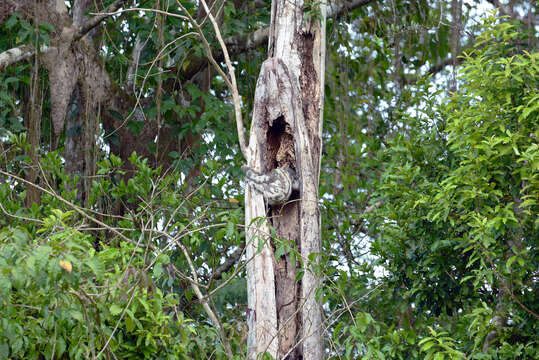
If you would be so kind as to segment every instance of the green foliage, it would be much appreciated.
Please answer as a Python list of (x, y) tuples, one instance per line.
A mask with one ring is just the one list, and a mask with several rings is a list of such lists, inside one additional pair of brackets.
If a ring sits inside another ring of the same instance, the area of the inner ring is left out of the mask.
[[(195, 266), (207, 269), (198, 275), (207, 278), (215, 263), (215, 254), (241, 243), (243, 235), (236, 225), (242, 221), (237, 199), (216, 207), (212, 198), (223, 196), (222, 179), (213, 182), (221, 170), (202, 167), (210, 185), (201, 184), (199, 191), (183, 197), (182, 174), (175, 170), (162, 175), (162, 169), (150, 167), (147, 160), (133, 153), (129, 160), (137, 172), (125, 182), (122, 160), (113, 155), (99, 162), (96, 177), (92, 183), (89, 199), (90, 209), (80, 209), (75, 203), (77, 178), (64, 174), (62, 158), (55, 152), (48, 152), (39, 162), (48, 184), (54, 185), (54, 190), (42, 194), (40, 203), (26, 209), (22, 204), (25, 198), (25, 184), (13, 178), (0, 186), (1, 213), (8, 216), (0, 218), (0, 302), (0, 324), (0, 358), (23, 359), (50, 357), (54, 350), (56, 358), (90, 358), (102, 352), (102, 356), (122, 358), (183, 358), (188, 359), (205, 358), (207, 353), (221, 360), (226, 358), (215, 327), (209, 325), (181, 271), (175, 269), (188, 269), (185, 257), (174, 249), (174, 241), (181, 241), (191, 252)], [(213, 296), (213, 303), (219, 312), (237, 317), (242, 308), (231, 308), (229, 304), (246, 303), (245, 279), (232, 279), (226, 272), (212, 283), (223, 288)], [(246, 329), (223, 320), (223, 325), (231, 337), (230, 341), (235, 352), (243, 354), (245, 346), (241, 339)], [(91, 208), (98, 208), (109, 213), (119, 201), (130, 204), (132, 210), (124, 216), (97, 218)], [(25, 154), (29, 148), (23, 133), (9, 136), (10, 149), (16, 154)], [(24, 172), (29, 160), (26, 155), (9, 164), (12, 173)], [(161, 231), (150, 230), (151, 223), (160, 222)]]
[[(294, 264), (312, 264), (326, 282), (316, 293), (324, 306), (328, 357), (332, 359), (534, 359), (538, 351), (535, 289), (537, 285), (538, 182), (538, 54), (525, 32), (505, 20), (488, 19), (487, 25), (477, 29), (471, 14), (485, 4), (467, 1), (460, 25), (454, 21), (451, 1), (397, 1), (372, 3), (328, 20), (328, 35), (323, 157), (320, 185), (323, 235), (323, 252), (302, 260), (295, 244), (287, 239), (274, 239), (274, 256), (289, 256)], [(120, 104), (135, 99), (145, 119), (100, 104), (88, 112), (97, 114), (96, 135), (85, 144), (90, 146), (84, 174), (66, 174), (65, 142), (75, 134), (72, 128), (52, 141), (49, 73), (40, 69), (42, 120), (37, 162), (33, 162), (26, 132), (32, 62), (25, 60), (11, 65), (0, 72), (0, 170), (9, 172), (0, 179), (0, 359), (65, 358), (141, 358), (228, 359), (218, 332), (192, 290), (191, 261), (209, 305), (218, 316), (236, 359), (244, 358), (248, 330), (244, 320), (248, 309), (243, 258), (222, 274), (217, 271), (244, 242), (240, 164), (230, 93), (221, 77), (204, 70), (205, 48), (186, 20), (149, 11), (129, 11), (107, 18), (84, 43), (95, 47)], [(217, 2), (223, 38), (240, 38), (269, 25), (271, 1), (241, 2)], [(16, 46), (48, 45), (56, 36), (54, 27), (16, 14), (0, 23), (0, 53)], [(232, 45), (228, 46), (236, 72), (247, 126), (260, 64), (266, 57), (266, 45), (241, 53)], [(452, 54), (452, 30), (462, 28), (462, 49), (468, 49), (453, 94), (444, 93), (447, 77), (420, 77)], [(120, 133), (104, 131), (108, 117), (118, 121), (140, 140), (149, 141), (146, 158), (120, 146)], [(181, 15), (179, 3), (193, 16), (199, 16), (198, 1), (138, 1), (139, 5)], [(125, 86), (137, 36), (144, 44), (132, 89)], [(40, 202), (27, 205), (29, 186), (23, 180), (37, 168)], [(319, 20), (320, 1), (305, 1), (305, 18)], [(206, 19), (201, 27), (219, 58), (213, 26)], [(148, 126), (160, 116), (159, 136), (147, 136)], [(157, 143), (168, 136), (178, 141), (161, 153)]]
[[(421, 116), (406, 115), (406, 130), (394, 138), (383, 155), (386, 165), (374, 199), (384, 204), (369, 218), (372, 227), (379, 235), (371, 249), (379, 257), (378, 264), (388, 272), (385, 281), (395, 300), (400, 298), (414, 313), (414, 331), (421, 335), (418, 344), (421, 353), (412, 358), (447, 359), (515, 359), (531, 359), (539, 349), (535, 333), (537, 308), (533, 293), (536, 283), (532, 275), (538, 266), (537, 259), (539, 154), (537, 145), (539, 118), (537, 90), (539, 86), (539, 55), (520, 48), (518, 28), (508, 23), (500, 23), (492, 16), (486, 22), (474, 50), (468, 53), (460, 75), (461, 87), (440, 106), (435, 105), (435, 94), (424, 94)], [(482, 352), (487, 336), (491, 336), (486, 352)]]
[(54, 27), (49, 23), (41, 23), (36, 28), (26, 20), (22, 19), (20, 15), (15, 13), (3, 24), (7, 30), (11, 32), (15, 35), (17, 44), (23, 44), (29, 41), (34, 44), (43, 44), (48, 45), (50, 42), (50, 34), (55, 32)]
[(321, 1), (308, 0), (306, 1), (305, 1), (303, 9), (304, 9), (304, 19), (311, 19), (315, 21), (320, 21), (322, 17), (321, 12)]
[(335, 328), (331, 341), (333, 347), (341, 354), (333, 358), (370, 360), (373, 359), (413, 359), (418, 358), (417, 341), (417, 337), (413, 331), (407, 331), (390, 327), (381, 322), (376, 321), (369, 313), (361, 312), (357, 312), (349, 325), (344, 322), (339, 322)]
[(96, 252), (89, 236), (68, 225), (72, 221), (73, 213), (56, 210), (46, 218), (37, 231), (40, 236), (33, 236), (21, 227), (1, 230), (0, 235), (0, 300), (3, 305), (0, 309), (0, 330), (0, 358), (20, 359), (56, 358), (84, 359), (93, 357), (102, 352), (108, 355), (112, 352), (120, 358), (144, 358), (175, 359), (186, 352), (190, 337), (195, 331), (188, 319), (174, 315), (178, 299), (172, 294), (166, 295), (153, 285), (153, 279), (141, 269), (144, 251), (128, 243), (121, 243), (119, 247), (111, 247), (104, 245), (102, 251)]
[(455, 340), (450, 337), (446, 331), (438, 332), (428, 326), (431, 336), (426, 337), (419, 341), (418, 344), (421, 348), (421, 352), (425, 352), (425, 360), (436, 360), (453, 359), (457, 360), (466, 358), (465, 354), (454, 349), (456, 348)]

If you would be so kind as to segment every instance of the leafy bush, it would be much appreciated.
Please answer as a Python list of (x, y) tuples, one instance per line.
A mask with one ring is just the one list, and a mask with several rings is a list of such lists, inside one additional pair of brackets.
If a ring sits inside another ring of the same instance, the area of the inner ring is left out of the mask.
[(424, 90), (419, 115), (404, 114), (406, 130), (396, 135), (383, 155), (384, 170), (373, 201), (383, 205), (367, 217), (373, 233), (379, 234), (372, 246), (372, 253), (378, 256), (378, 265), (384, 268), (384, 278), (374, 280), (381, 284), (372, 313), (358, 313), (352, 327), (343, 323), (335, 329), (334, 341), (338, 348), (345, 349), (346, 358), (447, 359), (534, 359), (539, 350), (536, 334), (538, 306), (534, 296), (537, 280), (533, 275), (538, 267), (537, 245), (539, 202), (539, 93), (539, 54), (525, 50), (517, 25), (499, 22), (493, 15), (487, 21), (473, 51), (469, 52), (460, 71), (460, 89), (446, 98), (441, 105), (437, 105), (438, 95)]
[[(100, 252), (94, 250), (91, 237), (67, 225), (73, 214), (69, 212), (54, 211), (43, 222), (38, 230), (39, 236), (34, 238), (23, 228), (3, 229), (0, 234), (0, 300), (3, 305), (0, 309), (0, 358), (22, 359), (57, 358), (81, 359), (92, 358), (103, 352), (107, 358), (112, 351), (118, 358), (141, 358), (176, 359), (185, 352), (191, 335), (194, 331), (188, 319), (177, 313), (177, 299), (171, 294), (165, 296), (161, 290), (154, 286), (152, 276), (144, 271), (144, 250), (124, 241), (119, 247), (110, 247), (105, 244)], [(167, 264), (168, 258), (162, 255), (153, 266)]]

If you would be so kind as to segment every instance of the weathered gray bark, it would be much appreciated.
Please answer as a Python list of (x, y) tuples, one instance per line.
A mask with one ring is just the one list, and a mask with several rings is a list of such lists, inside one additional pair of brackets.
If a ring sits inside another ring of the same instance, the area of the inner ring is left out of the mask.
[[(318, 208), (318, 183), (320, 167), (324, 77), (325, 37), (325, 6), (321, 5), (308, 9), (303, 1), (275, 0), (272, 5), (272, 14), (269, 38), (269, 59), (264, 62), (257, 84), (248, 155), (249, 167), (259, 172), (268, 172), (275, 168), (288, 166), (294, 169), (299, 176), (300, 190), (286, 203), (281, 205), (265, 206), (263, 197), (247, 185), (246, 194), (247, 255), (249, 261), (247, 269), (249, 306), (248, 317), (249, 332), (248, 355), (251, 359), (266, 351), (276, 359), (321, 359), (323, 355), (321, 313), (321, 306), (315, 295), (316, 289), (320, 284), (320, 278), (311, 265), (312, 254), (320, 253), (320, 214)], [(298, 282), (296, 276), (298, 263), (291, 260), (290, 253), (275, 259), (274, 250), (282, 244), (282, 239), (296, 250), (302, 258), (303, 276)], [(270, 227), (275, 232), (275, 237), (270, 236)]]

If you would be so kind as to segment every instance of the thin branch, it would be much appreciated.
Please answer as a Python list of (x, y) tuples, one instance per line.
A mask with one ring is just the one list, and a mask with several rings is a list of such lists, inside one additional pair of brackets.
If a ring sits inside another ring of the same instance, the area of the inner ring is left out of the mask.
[(524, 310), (528, 313), (533, 316), (537, 319), (539, 319), (539, 315), (527, 307), (518, 300), (511, 289), (509, 287), (506, 280), (499, 274), (493, 261), (488, 252), (487, 248), (482, 244), (478, 243), (482, 250), (482, 252), (487, 258), (495, 275), (500, 282), (504, 289), (517, 304)]
[(247, 148), (242, 118), (241, 107), (241, 103), (237, 86), (234, 68), (231, 63), (227, 48), (224, 42), (218, 25), (214, 17), (208, 7), (205, 0), (200, 0), (214, 28), (214, 30), (224, 56), (225, 61), (229, 74), (231, 85), (231, 89), (234, 105), (235, 114), (238, 136), (239, 138), (240, 148), (245, 160), (248, 160), (247, 153)]
[[(435, 64), (434, 64), (427, 70), (423, 76), (428, 75), (435, 75), (444, 70), (447, 66), (452, 65), (459, 65), (464, 62), (465, 58), (461, 55), (470, 48), (466, 48), (461, 50), (461, 52), (457, 56), (456, 61), (452, 55), (445, 59), (441, 60)], [(419, 81), (422, 76), (420, 74), (419, 76), (415, 75), (411, 75), (406, 77), (406, 85), (414, 85)]]
[(441, 61), (435, 64), (430, 67), (426, 74), (432, 75), (436, 74), (441, 71), (447, 66), (452, 65), (459, 65), (466, 59), (463, 57), (459, 55), (461, 54), (458, 54), (456, 58), (452, 56)]
[[(83, 209), (60, 196), (53, 192), (48, 190), (25, 179), (13, 174), (0, 170), (0, 174), (10, 177), (16, 180), (26, 184), (32, 186), (41, 191), (57, 199), (67, 205), (78, 213), (92, 222), (93, 222), (112, 232), (120, 237), (124, 240), (130, 243), (134, 244), (138, 247), (136, 243), (114, 228), (87, 214)], [(151, 245), (153, 250), (156, 246)]]
[(226, 47), (222, 38), (215, 18), (211, 14), (205, 2), (203, 4), (213, 25), (220, 44), (222, 53), (226, 62), (230, 77), (225, 74), (213, 56), (211, 47), (203, 32), (200, 24), (194, 19), (183, 5), (177, 0), (177, 3), (179, 7), (186, 15), (191, 25), (195, 28), (201, 39), (205, 48), (207, 58), (222, 78), (232, 94), (234, 103), (236, 122), (240, 147), (242, 153), (245, 159), (247, 159), (247, 150), (244, 134), (241, 112), (241, 105), (238, 92), (233, 68), (230, 61)]
[(29, 218), (12, 214), (8, 212), (7, 211), (0, 202), (0, 209), (6, 216), (10, 217), (24, 221), (29, 222), (35, 222), (39, 224), (44, 224), (44, 221), (37, 219)]
[(228, 357), (232, 360), (233, 356), (230, 344), (227, 338), (222, 325), (220, 321), (208, 304), (208, 300), (202, 293), (198, 285), (198, 276), (189, 254), (184, 246), (181, 242), (177, 241), (176, 243), (181, 249), (185, 256), (190, 268), (193, 278), (196, 282), (191, 282), (191, 286), (193, 289), (197, 297), (201, 302), (204, 309), (212, 321), (216, 326), (219, 333), (226, 352)]
[(109, 344), (117, 330), (121, 322), (125, 315), (125, 314), (129, 307), (134, 297), (137, 292), (133, 291), (125, 307), (124, 307), (119, 319), (118, 320), (114, 328), (103, 347), (97, 355), (96, 359), (98, 359), (105, 350), (107, 350)]
[(123, 13), (135, 11), (149, 12), (153, 12), (164, 15), (179, 18), (185, 20), (189, 20), (186, 16), (174, 13), (169, 12), (164, 10), (149, 8), (127, 8), (129, 9), (118, 10), (114, 10), (109, 12), (105, 12), (106, 10), (102, 12), (96, 13), (91, 13), (91, 15), (99, 15), (105, 17)]

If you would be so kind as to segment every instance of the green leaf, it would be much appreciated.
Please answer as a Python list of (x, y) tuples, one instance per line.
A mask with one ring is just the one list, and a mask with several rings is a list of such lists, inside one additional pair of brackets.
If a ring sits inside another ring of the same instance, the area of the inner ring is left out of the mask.
[(110, 309), (111, 314), (115, 316), (119, 314), (123, 311), (123, 308), (119, 306), (116, 304), (112, 304), (109, 309)]
[(46, 262), (48, 262), (49, 257), (52, 251), (52, 247), (51, 247), (47, 245), (42, 245), (37, 248), (34, 254), (36, 262), (39, 266), (45, 266)]
[(433, 359), (436, 360), (444, 360), (444, 354), (442, 353), (436, 353)]
[(49, 23), (41, 23), (38, 27), (41, 29), (45, 30), (51, 33), (52, 33), (56, 31), (53, 25)]
[(8, 359), (9, 357), (9, 346), (7, 342), (0, 342), (0, 359)]
[(80, 322), (81, 323), (85, 322), (84, 321), (83, 315), (80, 311), (72, 310), (70, 313), (71, 317), (76, 320)]
[(233, 236), (235, 228), (235, 226), (233, 222), (229, 221), (227, 224), (227, 230), (226, 234), (228, 238), (231, 238)]
[(11, 293), (11, 283), (7, 277), (3, 276), (1, 277), (0, 278), (0, 298), (7, 296)]
[(159, 278), (163, 273), (163, 268), (162, 263), (158, 263), (154, 265), (153, 271), (153, 275), (155, 278)]
[(10, 30), (18, 23), (19, 19), (18, 14), (14, 14), (9, 17), (9, 18), (5, 23), (6, 28), (9, 30)]
[(506, 264), (506, 268), (507, 272), (510, 272), (511, 266), (513, 262), (517, 260), (518, 257), (517, 256), (513, 256), (509, 258)]
[(86, 260), (85, 263), (91, 270), (95, 275), (98, 279), (103, 277), (105, 272), (105, 268), (104, 264), (100, 261), (100, 259), (96, 257), (93, 257)]
[(280, 245), (275, 251), (275, 258), (278, 259), (285, 254), (285, 250), (286, 252), (284, 245)]
[(130, 317), (126, 317), (125, 319), (126, 329), (128, 332), (132, 332), (135, 328), (135, 324), (134, 320)]

